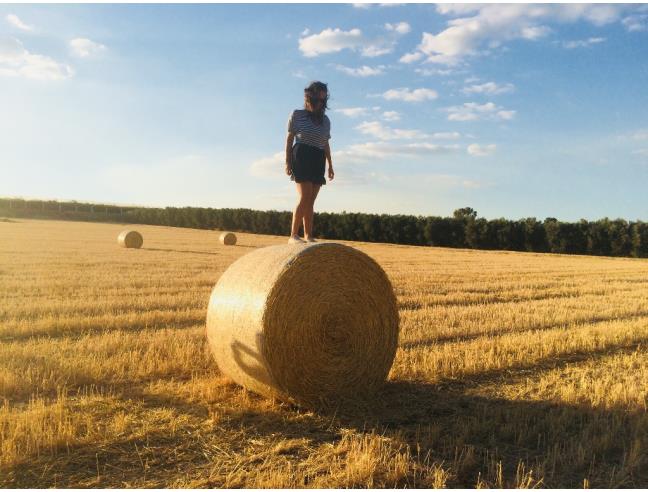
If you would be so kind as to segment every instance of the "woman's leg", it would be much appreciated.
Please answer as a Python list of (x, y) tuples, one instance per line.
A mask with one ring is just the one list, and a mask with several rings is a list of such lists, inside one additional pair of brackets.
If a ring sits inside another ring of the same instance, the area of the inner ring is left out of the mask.
[(304, 223), (304, 237), (307, 239), (312, 237), (313, 222), (314, 212), (314, 202), (319, 191), (322, 185), (320, 184), (312, 184), (312, 193), (308, 208), (305, 214), (303, 219)]
[(302, 221), (305, 217), (305, 212), (310, 205), (312, 199), (313, 187), (313, 183), (309, 182), (305, 182), (301, 183), (296, 183), (297, 190), (299, 195), (299, 201), (293, 212), (293, 218), (291, 228), (291, 236), (295, 236), (298, 235), (300, 226)]

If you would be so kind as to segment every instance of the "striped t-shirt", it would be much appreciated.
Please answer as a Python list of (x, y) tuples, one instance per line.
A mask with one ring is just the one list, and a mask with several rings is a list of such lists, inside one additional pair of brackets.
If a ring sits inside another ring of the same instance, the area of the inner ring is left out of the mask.
[(291, 114), (288, 120), (287, 131), (296, 135), (296, 143), (300, 143), (324, 149), (328, 141), (331, 137), (330, 132), (331, 123), (327, 115), (324, 115), (322, 125), (319, 125), (312, 121), (307, 110), (303, 109), (296, 109)]

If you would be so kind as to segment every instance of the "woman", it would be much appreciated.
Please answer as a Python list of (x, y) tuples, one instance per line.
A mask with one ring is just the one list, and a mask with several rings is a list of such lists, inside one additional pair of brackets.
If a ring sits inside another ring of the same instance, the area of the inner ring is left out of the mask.
[[(327, 108), (328, 92), (327, 85), (321, 82), (315, 81), (304, 89), (304, 109), (298, 109), (293, 111), (288, 120), (288, 132), (286, 146), (286, 172), (296, 184), (299, 197), (299, 202), (294, 210), (289, 243), (295, 243), (316, 242), (312, 235), (314, 202), (320, 188), (326, 181), (324, 177), (326, 160), (329, 162), (328, 173), (329, 181), (334, 178), (329, 141), (330, 137), (330, 119), (324, 114)], [(299, 229), (303, 219), (305, 241), (299, 235)], [(293, 139), (297, 140), (293, 146)]]

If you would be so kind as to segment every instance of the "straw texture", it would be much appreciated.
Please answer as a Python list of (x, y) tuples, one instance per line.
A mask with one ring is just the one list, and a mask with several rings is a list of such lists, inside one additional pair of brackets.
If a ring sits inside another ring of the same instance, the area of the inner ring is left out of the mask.
[(223, 232), (220, 236), (220, 240), (221, 244), (228, 245), (235, 245), (237, 241), (237, 238), (235, 234), (231, 232)]
[(207, 338), (221, 372), (254, 392), (305, 405), (312, 405), (372, 393), (384, 383), (393, 362), (398, 342), (399, 320), (396, 299), (389, 279), (380, 266), (365, 253), (345, 245), (334, 243), (314, 243), (310, 244), (288, 244), (261, 248), (238, 259), (224, 272), (212, 292), (207, 313)]
[(118, 244), (123, 247), (130, 248), (140, 248), (143, 243), (143, 237), (139, 232), (131, 230), (125, 230), (120, 233), (118, 237)]

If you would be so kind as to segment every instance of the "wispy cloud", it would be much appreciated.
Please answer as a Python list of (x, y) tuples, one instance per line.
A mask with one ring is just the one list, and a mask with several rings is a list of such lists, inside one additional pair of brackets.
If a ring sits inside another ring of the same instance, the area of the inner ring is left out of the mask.
[(474, 121), (482, 119), (497, 120), (512, 120), (517, 112), (514, 110), (507, 110), (490, 102), (484, 104), (480, 104), (473, 102), (467, 102), (460, 106), (453, 106), (442, 109), (448, 113), (448, 120), (453, 121)]
[(6, 19), (10, 24), (19, 29), (25, 31), (33, 31), (33, 26), (28, 25), (23, 22), (17, 15), (13, 14), (7, 14)]
[(418, 68), (414, 68), (414, 72), (424, 76), (432, 76), (436, 75), (443, 76), (449, 76), (458, 73), (458, 71), (451, 69), (440, 69)]
[(352, 76), (357, 77), (363, 77), (374, 76), (384, 74), (385, 65), (380, 65), (376, 67), (370, 67), (365, 65), (356, 68), (352, 67), (347, 67), (339, 64), (334, 66), (337, 70)]
[(74, 75), (73, 69), (68, 65), (57, 61), (47, 56), (31, 53), (25, 49), (21, 41), (15, 38), (0, 38), (0, 76), (21, 77), (29, 79), (44, 80), (61, 80), (69, 78)]
[(384, 125), (378, 121), (365, 121), (354, 128), (358, 130), (363, 134), (370, 135), (381, 140), (404, 139), (417, 139), (426, 138), (426, 134), (418, 130), (413, 130), (395, 129)]
[(89, 39), (85, 38), (76, 38), (69, 41), (70, 48), (73, 55), (78, 57), (85, 58), (96, 56), (103, 52), (107, 49), (103, 44), (97, 43)]
[(401, 156), (420, 157), (425, 156), (451, 154), (460, 152), (460, 146), (457, 144), (439, 144), (426, 142), (408, 143), (369, 142), (360, 144), (353, 144), (337, 152), (338, 158), (342, 157), (348, 159), (362, 160), (381, 159), (385, 159), (397, 156)]
[(482, 145), (474, 143), (469, 145), (467, 149), (468, 154), (479, 157), (483, 156), (487, 156), (493, 154), (496, 150), (496, 144)]
[(304, 71), (300, 69), (296, 70), (295, 69), (292, 73), (292, 76), (303, 79), (306, 79), (307, 77)]
[(623, 18), (622, 23), (628, 32), (639, 32), (648, 30), (648, 14), (640, 14), (638, 15), (633, 15)]
[(382, 117), (385, 121), (399, 121), (401, 117), (400, 118), (400, 114), (396, 111), (387, 111), (383, 112)]
[(466, 94), (479, 94), (496, 95), (504, 93), (514, 91), (514, 84), (508, 83), (503, 85), (499, 85), (494, 82), (487, 82), (487, 83), (469, 86), (464, 88), (463, 91)]
[(635, 132), (632, 136), (633, 139), (638, 140), (648, 140), (648, 129), (646, 130), (639, 130)]
[(411, 29), (410, 25), (406, 22), (400, 22), (395, 24), (387, 23), (384, 25), (385, 29), (389, 31), (393, 31), (399, 34), (405, 34), (410, 33)]
[(369, 108), (363, 107), (352, 107), (348, 108), (338, 108), (333, 111), (341, 113), (347, 116), (353, 118), (361, 116), (368, 114)]
[(371, 136), (380, 140), (392, 140), (403, 139), (407, 140), (414, 139), (444, 140), (461, 138), (459, 132), (444, 132), (428, 133), (415, 129), (404, 129), (392, 128), (383, 124), (379, 121), (365, 121), (354, 128), (363, 134)]
[(421, 102), (427, 100), (435, 100), (438, 96), (437, 92), (431, 89), (425, 88), (419, 88), (411, 90), (408, 88), (397, 88), (388, 90), (382, 94), (382, 97), (387, 100), (401, 100), (407, 102)]
[(571, 49), (583, 47), (588, 47), (592, 45), (604, 42), (607, 38), (597, 37), (591, 37), (585, 40), (579, 40), (563, 41), (562, 46), (567, 49)]

